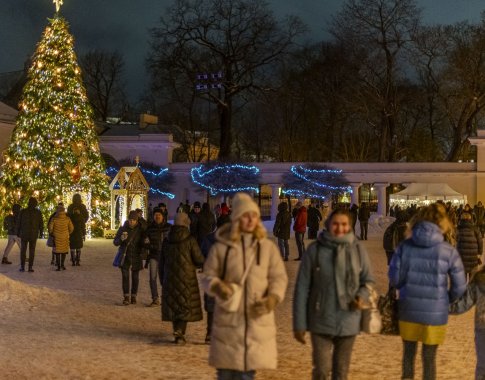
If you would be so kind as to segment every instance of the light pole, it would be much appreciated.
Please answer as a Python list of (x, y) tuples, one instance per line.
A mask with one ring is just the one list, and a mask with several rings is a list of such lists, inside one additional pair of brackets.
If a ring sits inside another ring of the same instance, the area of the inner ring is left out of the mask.
[(223, 83), (222, 80), (224, 76), (222, 70), (217, 72), (205, 73), (200, 73), (196, 75), (196, 81), (195, 87), (196, 91), (203, 93), (207, 93), (208, 107), (207, 132), (207, 143), (208, 147), (207, 154), (207, 161), (210, 161), (210, 128), (211, 106), (211, 97), (210, 92), (212, 89), (216, 89), (220, 91), (223, 87)]

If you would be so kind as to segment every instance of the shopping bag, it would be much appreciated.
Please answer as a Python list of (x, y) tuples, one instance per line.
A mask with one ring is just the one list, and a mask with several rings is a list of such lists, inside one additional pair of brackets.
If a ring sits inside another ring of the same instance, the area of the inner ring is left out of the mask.
[(387, 294), (379, 297), (378, 308), (380, 312), (382, 321), (382, 327), (381, 334), (388, 335), (399, 335), (398, 305), (396, 294), (396, 290), (394, 288), (390, 288)]
[(369, 292), (369, 303), (368, 307), (362, 310), (361, 321), (361, 331), (370, 334), (380, 334), (382, 327), (382, 320), (380, 312), (378, 308), (378, 297), (377, 293), (373, 287), (367, 284), (366, 286)]

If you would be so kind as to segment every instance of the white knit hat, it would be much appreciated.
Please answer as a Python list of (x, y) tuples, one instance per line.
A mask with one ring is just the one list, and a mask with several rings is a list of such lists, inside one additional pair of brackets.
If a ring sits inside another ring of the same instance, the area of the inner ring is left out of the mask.
[(237, 193), (232, 200), (231, 214), (230, 216), (232, 221), (238, 220), (244, 213), (253, 211), (257, 213), (258, 217), (260, 216), (260, 210), (258, 206), (254, 201), (248, 194), (244, 193)]

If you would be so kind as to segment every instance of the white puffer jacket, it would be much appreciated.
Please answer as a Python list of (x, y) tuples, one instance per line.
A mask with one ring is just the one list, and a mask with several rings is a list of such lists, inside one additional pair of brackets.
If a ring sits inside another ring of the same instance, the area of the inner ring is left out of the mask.
[(251, 236), (243, 238), (238, 242), (229, 240), (230, 224), (222, 227), (216, 234), (216, 242), (212, 247), (204, 266), (204, 276), (203, 285), (206, 292), (213, 296), (210, 290), (214, 283), (221, 281), (226, 253), (227, 257), (224, 281), (239, 283), (244, 271), (244, 262), (248, 264), (252, 255), (256, 255), (250, 269), (244, 288), (241, 304), (237, 312), (230, 313), (220, 308), (216, 302), (211, 338), (211, 343), (208, 363), (216, 368), (244, 371), (263, 369), (275, 369), (277, 365), (276, 326), (273, 312), (256, 318), (250, 316), (250, 306), (257, 300), (263, 298), (268, 294), (274, 294), (282, 301), (285, 295), (288, 279), (284, 265), (277, 247), (271, 240), (264, 238), (259, 240), (259, 256), (257, 253), (258, 241)]

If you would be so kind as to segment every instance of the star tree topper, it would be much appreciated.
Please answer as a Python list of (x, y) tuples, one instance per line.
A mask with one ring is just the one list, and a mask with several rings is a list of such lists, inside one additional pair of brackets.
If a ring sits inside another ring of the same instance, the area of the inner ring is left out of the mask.
[(56, 8), (56, 12), (59, 12), (60, 7), (63, 5), (63, 0), (53, 0), (54, 5), (55, 3)]

